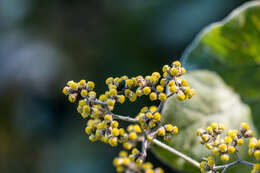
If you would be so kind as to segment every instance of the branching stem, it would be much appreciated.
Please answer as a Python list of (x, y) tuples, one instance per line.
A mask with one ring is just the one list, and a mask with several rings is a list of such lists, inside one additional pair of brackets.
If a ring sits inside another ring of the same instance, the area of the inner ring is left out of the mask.
[(254, 164), (246, 161), (242, 160), (241, 159), (237, 151), (236, 150), (235, 155), (237, 160), (228, 164), (214, 167), (213, 169), (215, 170), (219, 170), (223, 169), (222, 172), (223, 173), (225, 173), (227, 169), (233, 166), (238, 164), (242, 164), (250, 166), (254, 166)]
[(193, 165), (198, 168), (200, 168), (200, 164), (199, 162), (184, 154), (169, 146), (163, 143), (156, 139), (153, 139), (153, 143), (159, 146), (172, 153), (182, 158)]

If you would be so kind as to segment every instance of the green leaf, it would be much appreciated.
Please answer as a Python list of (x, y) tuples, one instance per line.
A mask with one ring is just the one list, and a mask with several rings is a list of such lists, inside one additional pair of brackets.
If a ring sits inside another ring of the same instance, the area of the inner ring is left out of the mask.
[(243, 100), (251, 106), (255, 120), (255, 124), (259, 124), (259, 130), (260, 128), (260, 83), (260, 1), (253, 1), (247, 3), (235, 10), (226, 18), (223, 21), (215, 23), (204, 29), (196, 38), (186, 50), (183, 55), (184, 64), (187, 68), (194, 69), (208, 69), (216, 72), (223, 78), (225, 82), (241, 95)]
[[(163, 110), (163, 123), (171, 123), (178, 126), (180, 131), (178, 135), (173, 137), (167, 144), (199, 161), (204, 157), (206, 157), (212, 153), (199, 143), (199, 137), (196, 136), (196, 130), (199, 128), (205, 128), (213, 122), (224, 123), (228, 129), (235, 129), (239, 128), (241, 122), (248, 122), (252, 128), (253, 127), (251, 117), (250, 108), (241, 101), (239, 95), (234, 92), (231, 88), (227, 86), (217, 74), (206, 70), (196, 70), (189, 73), (184, 77), (190, 84), (192, 88), (195, 88), (196, 92), (195, 96), (192, 99), (181, 102), (174, 97), (172, 97), (167, 101)], [(190, 163), (185, 162), (183, 159), (179, 158), (159, 147), (154, 146), (153, 151), (157, 156), (170, 165), (176, 168), (190, 172), (200, 172), (198, 168), (192, 167)], [(240, 153), (243, 158), (247, 158), (247, 144), (241, 149)], [(238, 166), (240, 172), (248, 172), (250, 169)], [(235, 170), (231, 171), (235, 173)]]

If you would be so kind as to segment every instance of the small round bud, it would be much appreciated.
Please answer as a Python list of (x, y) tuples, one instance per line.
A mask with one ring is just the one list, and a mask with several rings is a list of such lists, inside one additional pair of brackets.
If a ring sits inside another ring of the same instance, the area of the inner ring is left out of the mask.
[(125, 101), (125, 97), (126, 96), (123, 95), (119, 96), (118, 101), (119, 103), (123, 104)]
[(179, 93), (177, 96), (177, 99), (181, 101), (185, 100), (185, 95), (183, 93)]
[(229, 147), (228, 148), (228, 152), (230, 153), (234, 153), (236, 151), (235, 147), (231, 146)]
[(119, 136), (119, 130), (117, 128), (113, 128), (112, 131), (112, 135), (115, 136)]
[(221, 156), (221, 160), (225, 162), (229, 160), (230, 157), (228, 156), (230, 155), (224, 154), (222, 155)]
[(240, 147), (241, 146), (244, 144), (244, 140), (242, 139), (238, 139), (237, 143)]
[(116, 97), (117, 95), (117, 90), (115, 89), (110, 89), (109, 93), (111, 97)]
[(162, 85), (158, 85), (157, 84), (156, 89), (158, 92), (163, 92), (164, 91), (164, 87)]
[(169, 90), (170, 90), (171, 93), (176, 93), (177, 90), (175, 86), (171, 86)]
[(221, 144), (220, 143), (219, 148), (221, 152), (226, 152), (227, 150), (227, 145), (225, 144)]
[(156, 121), (160, 121), (161, 119), (161, 114), (158, 112), (156, 112), (153, 116), (154, 120)]
[(133, 132), (132, 131), (129, 135), (129, 138), (132, 140), (136, 140), (137, 138), (137, 134)]
[(79, 84), (78, 82), (79, 88), (82, 88), (86, 86), (86, 80), (80, 80)]
[(170, 69), (170, 73), (172, 76), (176, 76), (178, 73), (179, 72), (178, 69), (173, 67), (173, 68)]
[(165, 93), (160, 93), (159, 96), (159, 100), (162, 101), (166, 101), (167, 99), (167, 97)]
[(84, 89), (82, 90), (81, 91), (81, 96), (83, 97), (87, 97), (88, 95), (88, 91)]
[(69, 95), (70, 92), (68, 91), (70, 90), (68, 86), (65, 86), (62, 91), (64, 95)]
[(143, 88), (143, 92), (145, 95), (149, 95), (151, 91), (152, 90), (148, 87), (144, 87), (146, 88)]
[(182, 67), (181, 70), (182, 75), (185, 75), (186, 73), (186, 69)]
[(224, 139), (227, 144), (229, 144), (233, 141), (231, 137), (227, 136), (226, 135), (225, 139)]
[(151, 101), (153, 101), (157, 100), (157, 94), (155, 92), (151, 92), (153, 93), (150, 93), (149, 97)]
[(76, 95), (74, 94), (70, 94), (68, 98), (69, 102), (74, 103), (76, 100)]
[(88, 81), (87, 84), (87, 86), (89, 90), (93, 90), (95, 87), (95, 86), (94, 82), (90, 81)]
[(184, 79), (181, 79), (181, 84), (186, 87), (190, 86), (189, 85), (188, 82)]
[(173, 64), (175, 67), (180, 67), (181, 65), (180, 61), (174, 61)]
[(256, 150), (254, 153), (254, 158), (255, 156), (256, 160), (260, 160), (260, 150)]
[(109, 139), (109, 144), (113, 147), (117, 146), (118, 145), (117, 140), (117, 138), (115, 137), (113, 137)]
[(158, 133), (157, 131), (158, 136), (165, 136), (165, 129), (163, 128), (158, 129)]
[(241, 123), (240, 125), (243, 131), (244, 129), (245, 131), (249, 129), (249, 125), (245, 123)]
[(142, 90), (138, 89), (136, 91), (136, 95), (139, 97), (141, 97), (143, 93), (142, 94)]
[(118, 128), (119, 123), (116, 121), (112, 121), (111, 127), (112, 126), (114, 128)]

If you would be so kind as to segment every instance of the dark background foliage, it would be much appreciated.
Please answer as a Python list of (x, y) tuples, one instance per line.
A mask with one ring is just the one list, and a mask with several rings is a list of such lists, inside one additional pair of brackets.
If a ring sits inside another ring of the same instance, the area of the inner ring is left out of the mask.
[[(133, 76), (141, 74), (146, 75), (154, 71), (159, 71), (163, 65), (179, 58), (185, 48), (202, 28), (213, 22), (220, 20), (245, 1), (239, 0), (188, 0), (184, 1), (170, 0), (159, 1), (155, 0), (119, 0), (113, 1), (101, 0), (0, 0), (0, 7), (0, 103), (0, 172), (15, 173), (45, 173), (49, 172), (64, 173), (103, 172), (115, 172), (112, 164), (112, 160), (121, 148), (112, 148), (104, 144), (99, 143), (91, 144), (84, 132), (85, 122), (80, 120), (73, 105), (69, 104), (61, 92), (66, 81), (71, 79), (78, 80), (83, 79), (95, 81), (97, 85), (96, 89), (99, 94), (105, 90), (104, 80), (108, 77), (126, 75)], [(134, 114), (140, 108), (132, 104), (120, 107), (119, 111)], [(174, 172), (150, 154), (148, 160), (152, 161), (156, 166), (163, 166), (166, 172)]]

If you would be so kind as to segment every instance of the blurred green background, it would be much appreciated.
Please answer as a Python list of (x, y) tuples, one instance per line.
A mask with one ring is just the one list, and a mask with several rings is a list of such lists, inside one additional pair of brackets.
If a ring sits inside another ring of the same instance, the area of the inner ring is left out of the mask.
[[(105, 144), (97, 143), (90, 143), (84, 132), (85, 122), (80, 120), (75, 107), (67, 102), (66, 97), (61, 94), (61, 90), (68, 79), (78, 80), (83, 79), (96, 81), (98, 93), (104, 92), (104, 81), (107, 77), (126, 75), (133, 76), (141, 74), (146, 75), (154, 71), (159, 71), (163, 65), (167, 64), (180, 57), (184, 49), (201, 29), (209, 24), (220, 20), (245, 1), (241, 0), (188, 0), (184, 1), (170, 0), (159, 1), (155, 0), (125, 0), (117, 1), (99, 0), (0, 0), (0, 7), (0, 125), (0, 170), (4, 173), (52, 173), (115, 172), (111, 160), (117, 155), (120, 148), (112, 148)], [(169, 168), (158, 160), (150, 153), (147, 159), (157, 166), (163, 166), (166, 172), (177, 172)], [(137, 112), (135, 105), (121, 107), (121, 111), (133, 114)]]

